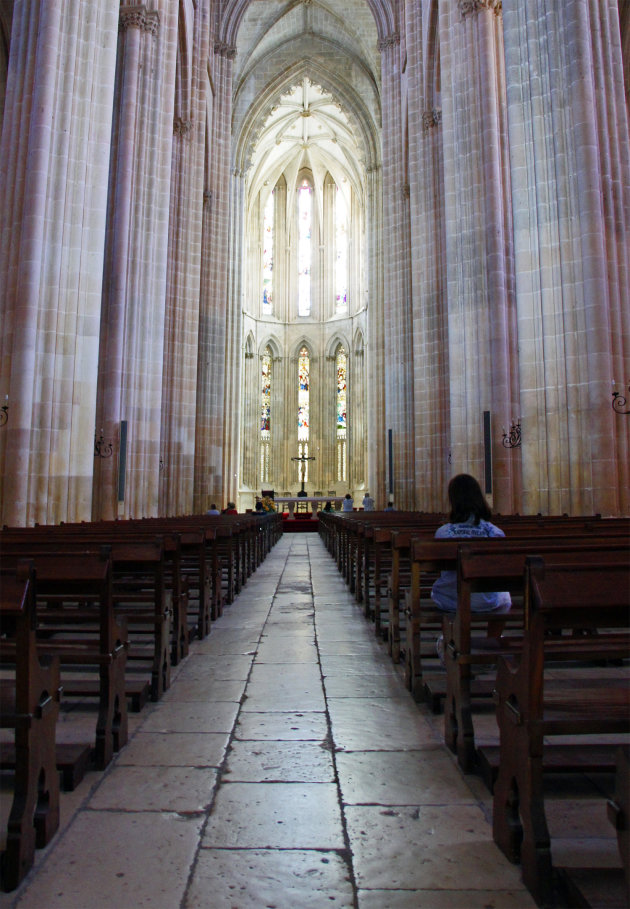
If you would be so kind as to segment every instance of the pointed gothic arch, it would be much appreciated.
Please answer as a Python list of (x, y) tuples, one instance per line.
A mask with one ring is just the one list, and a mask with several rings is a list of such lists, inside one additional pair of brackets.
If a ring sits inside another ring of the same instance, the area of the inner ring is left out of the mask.
[[(217, 42), (224, 46), (235, 46), (240, 24), (252, 0), (228, 0), (222, 15), (217, 31)], [(396, 14), (391, 0), (365, 0), (366, 4), (373, 16), (377, 31), (379, 41), (385, 40), (396, 32), (398, 26)]]

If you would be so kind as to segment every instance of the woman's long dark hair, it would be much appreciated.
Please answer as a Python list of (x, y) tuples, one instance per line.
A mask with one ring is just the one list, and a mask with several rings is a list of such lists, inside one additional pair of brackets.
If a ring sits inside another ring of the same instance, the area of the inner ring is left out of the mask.
[(478, 525), (481, 520), (489, 520), (491, 516), (491, 511), (484, 497), (478, 482), (475, 478), (467, 474), (459, 474), (452, 478), (448, 487), (448, 495), (451, 508), (450, 517), (451, 523), (462, 523), (467, 521), (472, 514), (474, 517), (474, 524)]

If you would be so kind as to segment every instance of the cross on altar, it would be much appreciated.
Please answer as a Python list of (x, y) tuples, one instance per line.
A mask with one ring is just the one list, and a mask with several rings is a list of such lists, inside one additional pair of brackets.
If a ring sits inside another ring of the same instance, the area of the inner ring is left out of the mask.
[(315, 456), (308, 456), (302, 455), (297, 457), (292, 457), (291, 460), (301, 462), (302, 466), (301, 471), (301, 495), (305, 495), (305, 490), (304, 486), (305, 482), (305, 474), (306, 462), (310, 460), (315, 460)]

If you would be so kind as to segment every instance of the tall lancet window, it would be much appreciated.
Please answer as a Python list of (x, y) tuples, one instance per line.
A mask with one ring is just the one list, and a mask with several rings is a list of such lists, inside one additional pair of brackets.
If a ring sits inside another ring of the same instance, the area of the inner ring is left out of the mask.
[[(301, 347), (298, 358), (298, 458), (308, 458), (309, 429), (310, 423), (309, 409), (310, 379), (309, 375), (310, 369), (310, 360), (308, 351), (306, 347)], [(298, 480), (308, 481), (308, 460), (298, 464), (299, 468)]]
[(260, 435), (260, 478), (262, 486), (270, 482), (271, 466), (271, 397), (272, 375), (272, 357), (270, 348), (266, 347), (261, 360), (261, 412)]
[(308, 181), (304, 178), (298, 192), (298, 316), (307, 316), (311, 315), (311, 274), (312, 252), (312, 190)]
[(273, 276), (274, 242), (275, 191), (271, 192), (265, 206), (263, 221), (262, 277), (262, 313), (270, 315), (273, 311)]
[(335, 249), (336, 253), (335, 268), (336, 313), (347, 313), (348, 303), (348, 209), (343, 191), (337, 186), (335, 208)]
[(337, 350), (336, 357), (337, 384), (336, 391), (336, 443), (337, 463), (336, 478), (338, 482), (347, 482), (347, 354), (341, 345)]

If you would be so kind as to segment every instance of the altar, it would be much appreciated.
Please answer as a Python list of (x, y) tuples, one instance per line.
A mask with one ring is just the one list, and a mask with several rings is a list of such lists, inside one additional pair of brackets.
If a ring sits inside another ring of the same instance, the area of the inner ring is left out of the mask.
[(284, 496), (274, 495), (274, 501), (279, 511), (283, 511), (280, 505), (286, 503), (289, 514), (289, 519), (295, 520), (296, 505), (307, 504), (311, 513), (311, 519), (315, 517), (320, 505), (324, 506), (326, 502), (330, 502), (336, 512), (341, 509), (342, 496)]

